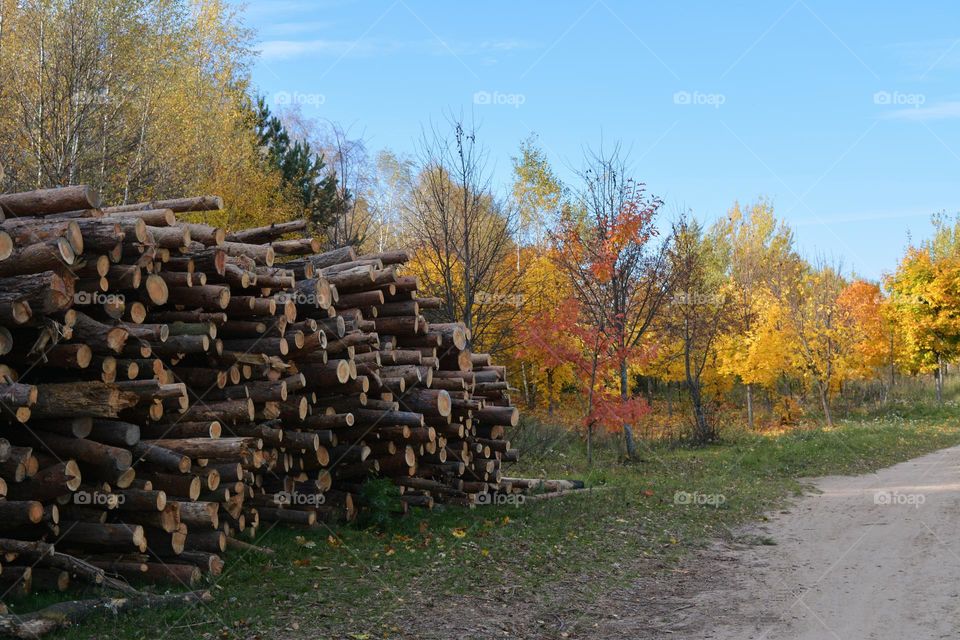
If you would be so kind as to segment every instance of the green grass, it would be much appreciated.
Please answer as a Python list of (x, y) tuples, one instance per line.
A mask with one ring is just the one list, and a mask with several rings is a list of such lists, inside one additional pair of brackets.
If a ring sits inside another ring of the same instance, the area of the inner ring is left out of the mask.
[[(829, 474), (863, 473), (960, 442), (960, 426), (947, 410), (927, 410), (889, 417), (867, 416), (842, 421), (832, 430), (806, 429), (765, 437), (727, 427), (722, 443), (699, 449), (665, 443), (642, 446), (643, 462), (617, 465), (615, 446), (607, 439), (599, 443), (595, 468), (586, 469), (582, 445), (563, 431), (529, 427), (517, 436), (526, 442), (526, 460), (511, 475), (585, 478), (597, 491), (514, 506), (422, 510), (390, 523), (386, 530), (362, 530), (345, 525), (307, 531), (275, 528), (256, 541), (277, 551), (273, 557), (228, 553), (226, 574), (209, 585), (216, 599), (212, 605), (195, 609), (172, 609), (90, 621), (57, 637), (65, 638), (245, 638), (283, 634), (289, 637), (393, 637), (402, 613), (421, 608), (453, 595), (511, 589), (524, 593), (589, 576), (611, 587), (636, 577), (618, 569), (618, 560), (630, 557), (654, 558), (667, 564), (718, 536), (729, 536), (731, 527), (759, 517), (802, 489), (800, 478)], [(40, 594), (10, 603), (13, 612), (31, 611), (61, 596)], [(723, 496), (706, 504), (676, 504), (680, 495)], [(428, 610), (443, 616), (440, 607)]]

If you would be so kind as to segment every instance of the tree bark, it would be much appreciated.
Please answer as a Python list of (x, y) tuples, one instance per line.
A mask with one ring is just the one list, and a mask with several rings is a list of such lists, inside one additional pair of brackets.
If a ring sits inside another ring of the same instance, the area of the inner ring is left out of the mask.
[(158, 595), (144, 593), (122, 598), (107, 597), (89, 600), (61, 602), (32, 613), (16, 615), (0, 615), (0, 633), (7, 636), (27, 640), (31, 640), (63, 628), (74, 625), (91, 616), (100, 613), (116, 613), (177, 605), (192, 606), (212, 601), (212, 597), (208, 591), (185, 593)]
[[(624, 440), (626, 448), (627, 458), (634, 461), (637, 457), (636, 448), (632, 426), (624, 423), (623, 428)], [(629, 382), (627, 364), (626, 359), (621, 359), (620, 364), (620, 383), (621, 401), (626, 402), (629, 397)]]
[(828, 389), (826, 385), (819, 381), (818, 380), (817, 386), (822, 408), (824, 413), (825, 420), (828, 427), (832, 427), (832, 418), (830, 410), (828, 393)]
[(85, 185), (73, 186), (38, 190), (27, 192), (0, 195), (0, 209), (6, 214), (18, 217), (33, 216), (43, 216), (80, 210), (95, 209), (101, 205), (100, 196), (95, 190)]

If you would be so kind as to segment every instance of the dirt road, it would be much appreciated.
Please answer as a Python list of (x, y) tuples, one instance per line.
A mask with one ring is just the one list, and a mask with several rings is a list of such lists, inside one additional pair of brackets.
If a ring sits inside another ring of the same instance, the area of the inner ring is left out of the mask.
[(716, 549), (710, 553), (733, 560), (697, 599), (696, 612), (670, 637), (709, 638), (715, 640), (775, 639), (780, 640), (880, 640), (960, 638), (960, 446), (902, 463), (874, 474), (852, 477), (826, 477), (812, 482), (821, 493), (802, 497), (788, 513), (774, 515), (766, 525), (745, 533), (768, 537), (774, 544), (729, 551)]
[[(868, 475), (818, 478), (810, 481), (816, 491), (798, 499), (785, 511), (771, 514), (767, 522), (734, 532), (733, 541), (718, 542), (671, 570), (657, 570), (650, 561), (637, 559), (603, 569), (637, 576), (627, 589), (609, 589), (602, 571), (557, 584), (541, 593), (512, 592), (458, 598), (453, 605), (459, 617), (418, 615), (408, 637), (422, 639), (484, 638), (611, 640), (615, 638), (707, 640), (927, 640), (960, 637), (960, 446), (921, 457)], [(444, 600), (441, 609), (448, 612), (451, 602)]]

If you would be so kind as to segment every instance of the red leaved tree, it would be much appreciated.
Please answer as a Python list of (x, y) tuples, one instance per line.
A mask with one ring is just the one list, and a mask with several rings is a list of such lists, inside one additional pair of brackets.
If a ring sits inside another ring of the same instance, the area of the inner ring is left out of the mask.
[(641, 398), (622, 399), (619, 389), (610, 387), (606, 382), (619, 376), (620, 360), (615, 342), (616, 332), (599, 331), (595, 324), (580, 321), (585, 317), (580, 304), (575, 298), (567, 298), (555, 309), (529, 315), (517, 328), (518, 356), (535, 362), (548, 373), (561, 368), (572, 367), (574, 384), (586, 392), (588, 408), (582, 422), (587, 434), (588, 461), (592, 463), (592, 437), (594, 428), (598, 427), (613, 431), (636, 422), (649, 411), (649, 405)]
[[(669, 268), (664, 242), (657, 242), (656, 218), (663, 202), (648, 195), (643, 184), (628, 177), (626, 161), (616, 146), (610, 155), (588, 154), (585, 168), (579, 175), (582, 185), (573, 203), (564, 209), (553, 232), (558, 267), (566, 273), (572, 283), (578, 305), (578, 329), (583, 344), (590, 353), (590, 380), (587, 416), (588, 437), (596, 424), (622, 427), (628, 458), (636, 458), (632, 424), (643, 415), (642, 403), (632, 398), (628, 375), (629, 363), (648, 355), (642, 340), (670, 289)], [(605, 372), (611, 368), (619, 382), (619, 397), (607, 390)]]

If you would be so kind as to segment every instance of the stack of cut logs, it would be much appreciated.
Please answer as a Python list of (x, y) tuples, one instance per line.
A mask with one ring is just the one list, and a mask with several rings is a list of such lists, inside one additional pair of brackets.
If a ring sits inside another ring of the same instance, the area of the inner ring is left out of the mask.
[(470, 335), (462, 324), (428, 323), (423, 314), (440, 307), (440, 299), (418, 297), (416, 278), (397, 273), (408, 257), (403, 251), (358, 257), (351, 247), (321, 253), (314, 238), (285, 239), (306, 229), (301, 221), (233, 232), (192, 221), (222, 207), (219, 197), (202, 197), (105, 207), (91, 188), (75, 186), (0, 196), (0, 400), (0, 585), (5, 589), (66, 588), (72, 578), (192, 584), (204, 573), (219, 574), (227, 547), (245, 548), (273, 522), (305, 527), (354, 518), (363, 501), (361, 485), (373, 476), (387, 478), (400, 487), (401, 509), (443, 502), (470, 505), (500, 490), (500, 465), (516, 459), (504, 429), (517, 423), (504, 369), (469, 349)]

